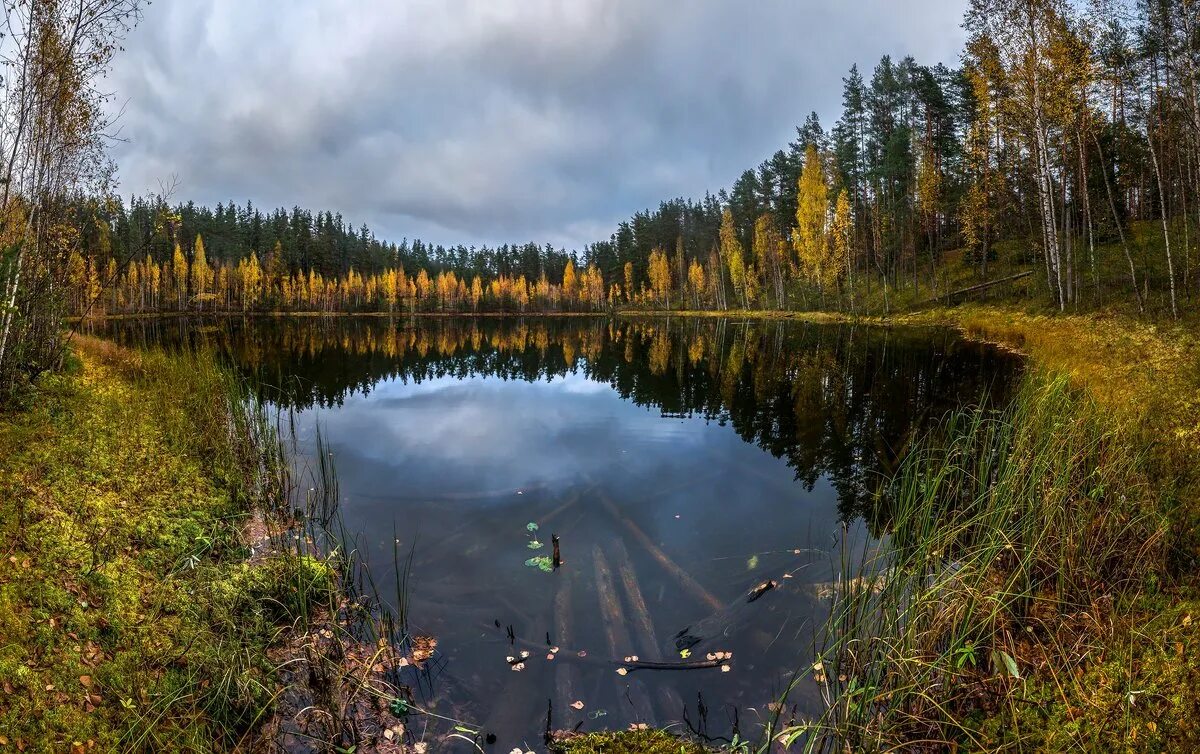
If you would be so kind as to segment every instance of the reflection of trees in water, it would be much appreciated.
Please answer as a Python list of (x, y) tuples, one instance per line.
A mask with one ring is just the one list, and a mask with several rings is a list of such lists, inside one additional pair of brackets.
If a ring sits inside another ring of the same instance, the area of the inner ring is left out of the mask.
[(701, 318), (617, 321), (595, 318), (466, 319), (460, 318), (267, 318), (223, 320), (201, 327), (188, 320), (121, 321), (109, 324), (109, 334), (129, 344), (208, 343), (263, 386), (265, 395), (287, 407), (338, 406), (351, 394), (367, 394), (380, 380), (425, 381), (433, 378), (484, 376), (530, 381), (551, 379), (574, 373), (611, 385), (622, 397), (672, 416), (697, 416), (731, 425), (740, 436), (788, 462), (799, 480), (810, 487), (824, 474), (836, 488), (845, 515), (857, 513), (882, 474), (891, 469), (904, 445), (933, 418), (989, 393), (1003, 398), (1019, 366), (1015, 357), (940, 330), (912, 330)]

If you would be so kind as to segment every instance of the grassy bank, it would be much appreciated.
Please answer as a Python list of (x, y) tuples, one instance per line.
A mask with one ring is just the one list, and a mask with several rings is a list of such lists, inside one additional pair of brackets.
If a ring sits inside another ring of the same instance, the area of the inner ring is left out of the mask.
[(1142, 636), (1154, 602), (1171, 598), (1166, 568), (1169, 509), (1161, 489), (1151, 483), (1137, 438), (1064, 377), (1033, 372), (1007, 410), (970, 409), (955, 415), (910, 452), (878, 505), (888, 533), (878, 552), (862, 563), (843, 563), (841, 585), (824, 639), (821, 659), (801, 683), (817, 683), (829, 710), (821, 719), (795, 722), (786, 735), (849, 743), (856, 750), (887, 750), (920, 742), (932, 749), (1007, 750), (1102, 750), (1137, 737), (1171, 748), (1194, 744), (1188, 688), (1177, 684), (1175, 700), (1158, 693), (1177, 676), (1152, 677), (1126, 653), (1136, 644), (1158, 648), (1158, 637)]
[(274, 557), (249, 566), (245, 532), (253, 507), (279, 495), (278, 482), (261, 463), (270, 440), (253, 411), (244, 410), (237, 382), (203, 356), (135, 354), (95, 340), (81, 339), (67, 372), (43, 378), (24, 406), (0, 416), (0, 540), (4, 545), (0, 570), (0, 751), (202, 751), (229, 749), (260, 720), (276, 692), (267, 650), (281, 630), (306, 612), (306, 599), (329, 588), (329, 574), (321, 564), (299, 556)]

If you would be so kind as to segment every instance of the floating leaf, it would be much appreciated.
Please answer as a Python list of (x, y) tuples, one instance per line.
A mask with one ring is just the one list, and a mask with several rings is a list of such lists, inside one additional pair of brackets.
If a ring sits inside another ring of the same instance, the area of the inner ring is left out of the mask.
[(570, 706), (577, 710), (582, 710), (585, 706), (583, 702), (579, 700), (575, 700), (577, 701), (572, 702)]
[(537, 523), (533, 522), (529, 522), (526, 527), (527, 531), (534, 532), (538, 531), (539, 527)]
[(535, 556), (525, 561), (525, 566), (537, 568), (544, 572), (553, 572), (553, 562), (551, 558), (547, 556)]
[(691, 656), (691, 650), (686, 648), (681, 650), (680, 649), (680, 654), (681, 658), (686, 659)]
[(747, 561), (747, 570), (753, 570), (757, 568), (759, 564), (759, 558), (757, 554), (751, 556)]
[(527, 547), (532, 550), (536, 550), (543, 547), (543, 543), (535, 539), (533, 539), (528, 543)]
[(624, 676), (628, 673), (627, 669), (623, 667), (619, 667), (616, 671), (618, 675)]

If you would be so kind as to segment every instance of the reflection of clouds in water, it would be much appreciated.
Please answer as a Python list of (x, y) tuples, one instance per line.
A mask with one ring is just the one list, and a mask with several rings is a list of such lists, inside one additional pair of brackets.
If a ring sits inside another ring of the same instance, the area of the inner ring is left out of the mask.
[(382, 381), (370, 395), (349, 398), (342, 407), (313, 413), (336, 455), (341, 483), (346, 490), (375, 495), (403, 484), (405, 496), (486, 490), (513, 490), (537, 487), (564, 488), (617, 473), (626, 481), (646, 481), (685, 470), (714, 453), (705, 446), (727, 445), (738, 455), (759, 456), (758, 450), (746, 445), (729, 430), (720, 430), (699, 419), (668, 418), (622, 399), (605, 383), (592, 381), (580, 374), (534, 383), (486, 378), (438, 378), (415, 384), (394, 380)]

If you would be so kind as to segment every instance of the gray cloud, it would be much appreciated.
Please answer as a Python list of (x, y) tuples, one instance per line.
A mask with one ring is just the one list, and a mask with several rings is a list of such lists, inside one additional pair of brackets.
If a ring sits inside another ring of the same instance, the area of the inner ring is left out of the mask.
[(174, 173), (181, 181), (177, 197), (204, 203), (251, 200), (265, 208), (296, 205), (341, 211), (349, 221), (368, 223), (382, 237), (419, 236), (442, 243), (489, 243), (532, 240), (572, 246), (606, 237), (621, 218), (663, 199), (715, 191), (786, 143), (807, 112), (817, 109), (827, 126), (838, 115), (842, 77), (853, 62), (868, 72), (881, 54), (912, 55), (922, 62), (955, 61), (964, 39), (959, 24), (965, 0), (791, 0), (652, 2), (641, 0), (430, 0), (379, 3), (339, 0), (268, 2), (178, 0), (151, 4), (114, 68), (109, 87), (116, 92), (123, 140), (114, 147), (125, 193), (143, 193)]

